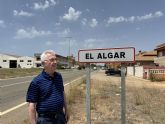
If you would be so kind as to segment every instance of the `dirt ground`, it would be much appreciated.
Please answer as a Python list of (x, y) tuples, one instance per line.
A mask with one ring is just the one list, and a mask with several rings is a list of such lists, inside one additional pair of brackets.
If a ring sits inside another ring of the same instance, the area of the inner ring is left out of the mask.
[[(129, 124), (165, 124), (165, 81), (163, 82), (151, 82), (147, 80), (142, 79), (133, 77), (134, 76), (127, 76), (126, 79), (126, 123)], [(119, 124), (120, 122), (121, 114), (121, 108), (120, 110), (121, 103), (120, 98), (121, 86), (121, 77), (117, 76), (105, 76), (104, 71), (100, 71), (91, 75), (91, 124)], [(70, 113), (70, 119), (69, 124), (85, 124), (86, 122), (86, 88), (85, 83), (84, 83), (79, 86), (73, 89), (71, 94), (73, 95), (67, 97), (72, 97), (72, 101), (71, 99), (69, 103)]]
[[(126, 76), (126, 124), (165, 124), (165, 81), (161, 82), (151, 82), (147, 80), (142, 79), (131, 76)], [(101, 71), (95, 72), (91, 74), (91, 124), (120, 124), (121, 112), (121, 103), (120, 99), (121, 87), (121, 77), (117, 76), (106, 76), (103, 70)], [(70, 114), (70, 120), (68, 124), (86, 124), (86, 83), (84, 82), (78, 86), (72, 87), (67, 95), (67, 99), (69, 104)], [(28, 115), (22, 114), (22, 116), (17, 116), (24, 120), (21, 124), (29, 124), (28, 119), (24, 119)], [(27, 113), (27, 106), (22, 109), (14, 114)], [(19, 124), (15, 121), (13, 121), (13, 124)], [(23, 110), (23, 112), (20, 111)], [(6, 124), (8, 123), (3, 123)]]

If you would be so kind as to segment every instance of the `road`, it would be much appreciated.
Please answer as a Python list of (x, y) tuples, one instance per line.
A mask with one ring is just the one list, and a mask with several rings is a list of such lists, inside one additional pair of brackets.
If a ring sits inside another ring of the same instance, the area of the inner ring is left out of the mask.
[[(27, 89), (31, 81), (34, 77), (35, 76), (29, 76), (27, 77), (16, 78), (10, 79), (0, 80), (0, 84), (1, 90), (0, 89), (1, 99), (1, 106), (0, 110), (1, 114), (5, 112), (3, 111), (9, 110), (9, 109), (14, 107), (20, 105), (20, 104), (25, 102)], [(66, 83), (85, 74), (85, 71), (83, 70), (72, 70), (68, 71), (65, 71), (61, 72), (61, 73), (63, 77), (64, 83)]]

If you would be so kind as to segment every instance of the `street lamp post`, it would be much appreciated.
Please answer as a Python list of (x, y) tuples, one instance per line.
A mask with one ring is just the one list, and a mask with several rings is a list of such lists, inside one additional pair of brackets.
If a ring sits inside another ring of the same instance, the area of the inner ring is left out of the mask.
[(69, 39), (68, 46), (69, 44), (69, 52), (68, 55), (69, 53), (68, 58), (68, 68), (70, 68), (70, 39), (73, 37), (69, 36), (67, 37), (63, 37)]

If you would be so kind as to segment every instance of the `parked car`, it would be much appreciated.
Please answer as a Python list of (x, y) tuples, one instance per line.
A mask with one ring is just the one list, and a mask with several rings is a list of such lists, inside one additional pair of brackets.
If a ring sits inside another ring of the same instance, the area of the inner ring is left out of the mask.
[(93, 70), (97, 70), (97, 67), (93, 67)]
[(114, 68), (111, 68), (107, 70), (106, 69), (105, 74), (110, 75), (115, 75), (116, 73)]
[(118, 69), (115, 70), (114, 68), (111, 68), (107, 70), (106, 69), (105, 74), (110, 75), (116, 75), (116, 74), (121, 76), (121, 71)]
[(116, 70), (115, 73), (120, 75), (121, 77), (121, 71), (120, 70)]

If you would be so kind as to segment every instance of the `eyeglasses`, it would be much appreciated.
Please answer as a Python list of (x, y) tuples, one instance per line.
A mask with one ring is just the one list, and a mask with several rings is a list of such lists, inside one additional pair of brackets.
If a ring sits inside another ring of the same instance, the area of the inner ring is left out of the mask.
[(46, 61), (53, 62), (57, 61), (57, 58), (54, 58), (45, 60)]

